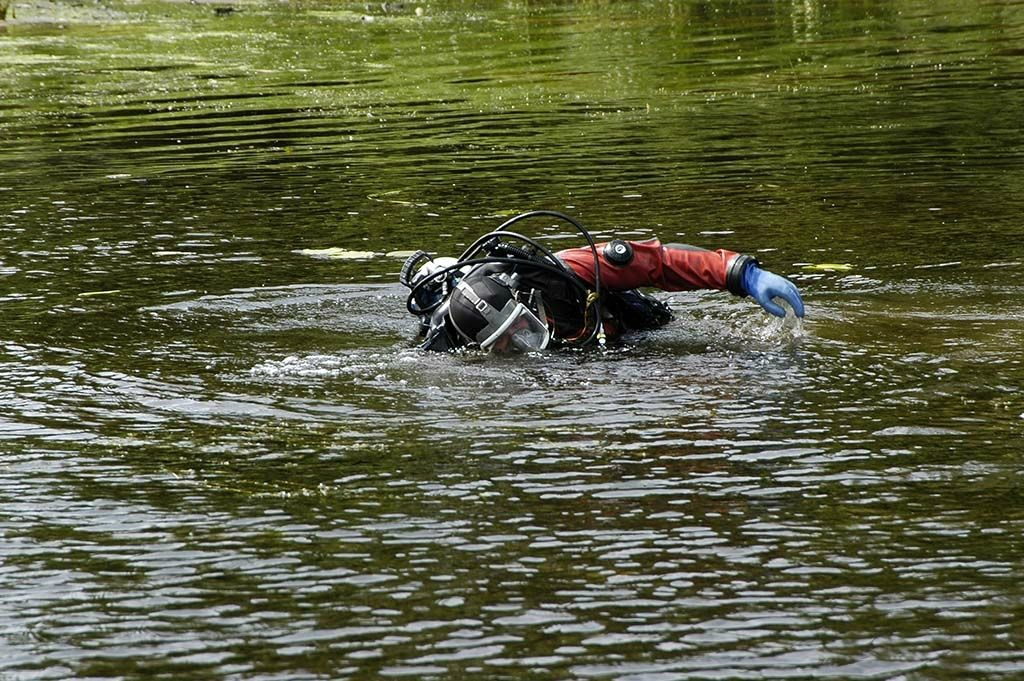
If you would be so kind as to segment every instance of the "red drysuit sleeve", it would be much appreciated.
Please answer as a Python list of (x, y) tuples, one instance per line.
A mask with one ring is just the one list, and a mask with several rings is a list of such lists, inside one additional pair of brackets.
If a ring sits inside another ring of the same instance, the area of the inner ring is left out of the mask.
[[(742, 270), (753, 258), (722, 249), (712, 251), (688, 246), (663, 246), (657, 238), (640, 242), (628, 242), (633, 251), (632, 260), (624, 265), (615, 265), (604, 256), (604, 243), (597, 244), (603, 288), (611, 291), (645, 287), (654, 287), (667, 291), (677, 291), (701, 289), (727, 289), (738, 295), (744, 295), (742, 288)], [(589, 246), (560, 251), (556, 255), (587, 283), (594, 286), (594, 258)]]

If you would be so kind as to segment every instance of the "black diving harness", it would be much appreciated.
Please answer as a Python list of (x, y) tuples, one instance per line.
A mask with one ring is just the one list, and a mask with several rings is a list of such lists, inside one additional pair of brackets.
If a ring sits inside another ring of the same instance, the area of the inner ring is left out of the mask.
[[(603, 294), (601, 281), (600, 260), (595, 241), (587, 229), (575, 219), (560, 212), (548, 210), (534, 210), (514, 216), (503, 223), (495, 230), (480, 237), (461, 254), (455, 263), (441, 268), (413, 284), (412, 275), (423, 258), (432, 259), (429, 255), (421, 251), (409, 258), (403, 266), (399, 281), (411, 289), (407, 299), (407, 308), (413, 315), (427, 315), (442, 305), (452, 287), (452, 274), (470, 265), (474, 266), (492, 263), (531, 268), (557, 276), (573, 287), (586, 302), (583, 330), (575, 338), (559, 340), (574, 345), (587, 345), (596, 339), (601, 348), (606, 344), (606, 338), (601, 307)], [(507, 229), (525, 219), (547, 216), (556, 218), (574, 226), (586, 239), (594, 259), (594, 291), (573, 271), (547, 248), (533, 239)], [(422, 304), (422, 295), (428, 286), (436, 286), (442, 281), (443, 295), (432, 303)], [(594, 308), (593, 328), (588, 331), (587, 310)], [(502, 239), (515, 239), (527, 246), (523, 247), (502, 241)]]

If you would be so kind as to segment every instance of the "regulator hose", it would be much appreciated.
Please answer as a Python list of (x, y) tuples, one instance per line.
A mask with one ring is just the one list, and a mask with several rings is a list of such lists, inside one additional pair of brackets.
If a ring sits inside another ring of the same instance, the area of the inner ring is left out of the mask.
[(413, 285), (407, 298), (407, 309), (411, 314), (420, 315), (431, 312), (442, 304), (442, 300), (432, 305), (424, 308), (414, 307), (416, 294), (428, 284), (441, 277), (457, 271), (470, 264), (474, 265), (491, 264), (510, 264), (543, 270), (563, 278), (578, 288), (584, 299), (589, 292), (583, 282), (570, 278), (571, 274), (558, 267), (534, 260), (522, 260), (517, 258), (499, 257), (485, 257), (465, 261), (461, 261), (438, 270), (432, 275)]
[[(540, 209), (519, 214), (511, 218), (499, 226), (498, 230), (505, 230), (521, 220), (537, 217), (553, 217), (573, 225), (586, 240), (591, 249), (594, 265), (596, 298), (595, 303), (596, 316), (595, 329), (591, 336), (596, 336), (600, 345), (604, 347), (606, 339), (603, 323), (601, 304), (603, 299), (603, 292), (601, 280), (600, 261), (595, 241), (587, 229), (578, 221), (569, 215), (553, 210)], [(547, 249), (543, 249), (548, 253)]]

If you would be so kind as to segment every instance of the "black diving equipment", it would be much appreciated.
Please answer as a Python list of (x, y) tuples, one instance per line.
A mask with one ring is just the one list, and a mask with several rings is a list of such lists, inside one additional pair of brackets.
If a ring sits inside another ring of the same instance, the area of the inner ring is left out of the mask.
[(424, 314), (436, 308), (448, 294), (457, 279), (457, 271), (446, 271), (446, 268), (457, 264), (456, 259), (449, 257), (434, 258), (424, 251), (418, 250), (406, 259), (399, 274), (399, 283), (413, 290), (406, 303), (409, 311), (415, 314)]
[[(528, 294), (521, 291), (518, 273), (494, 272), (493, 267), (484, 265), (476, 268), (458, 282), (449, 302), (448, 315), (457, 332), (470, 344), (475, 344), (485, 351), (510, 352), (525, 352), (542, 350), (548, 346), (550, 335), (542, 293), (536, 289), (530, 289)], [(526, 303), (519, 297), (526, 296)]]
[[(555, 211), (539, 210), (517, 215), (475, 241), (457, 258), (434, 258), (420, 250), (405, 261), (399, 281), (411, 290), (406, 301), (409, 312), (420, 317), (426, 337), (423, 348), (442, 349), (459, 342), (447, 328), (449, 321), (463, 341), (499, 350), (503, 344), (510, 348), (541, 349), (553, 340), (567, 345), (585, 345), (596, 339), (602, 347), (606, 343), (602, 313), (601, 263), (594, 240), (585, 227), (573, 218)], [(586, 239), (594, 259), (594, 291), (570, 268), (536, 240), (507, 229), (521, 220), (545, 216), (571, 223)], [(494, 319), (485, 319), (483, 309), (475, 307), (481, 317), (471, 324), (463, 318), (463, 328), (456, 320), (463, 303), (479, 305), (470, 298), (474, 287), (459, 287), (460, 281), (471, 278), (483, 287), (481, 276), (490, 278), (501, 271), (519, 277), (529, 292), (527, 301), (516, 298), (490, 301), (477, 290), (473, 293), (487, 304), (487, 310)], [(530, 278), (540, 276), (559, 282), (565, 298), (571, 299), (572, 305), (584, 311), (582, 328), (569, 333), (550, 324), (538, 286), (530, 286)], [(500, 323), (495, 324), (496, 315), (502, 315)]]
[(621, 267), (629, 264), (633, 259), (633, 250), (631, 245), (627, 242), (621, 239), (615, 239), (607, 243), (603, 251), (606, 260), (615, 265)]

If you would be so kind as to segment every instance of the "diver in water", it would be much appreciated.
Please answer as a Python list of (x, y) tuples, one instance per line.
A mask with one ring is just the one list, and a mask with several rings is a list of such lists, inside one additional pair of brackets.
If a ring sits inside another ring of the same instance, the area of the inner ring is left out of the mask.
[[(756, 258), (725, 250), (709, 250), (683, 245), (663, 245), (656, 239), (636, 242), (616, 239), (598, 244), (577, 220), (557, 212), (540, 210), (518, 215), (472, 244), (459, 258), (435, 258), (420, 250), (407, 259), (400, 272), (400, 282), (410, 289), (406, 308), (420, 319), (421, 349), (439, 351), (473, 347), (492, 352), (530, 352), (552, 347), (601, 345), (629, 330), (656, 329), (673, 319), (668, 305), (638, 290), (646, 286), (668, 291), (707, 289), (727, 290), (738, 296), (750, 296), (772, 315), (784, 317), (787, 311), (773, 299), (778, 298), (788, 304), (799, 318), (804, 316), (803, 302), (793, 282), (761, 268)], [(553, 217), (571, 224), (587, 239), (588, 246), (552, 253), (539, 242), (507, 229), (521, 220), (541, 216)]]

